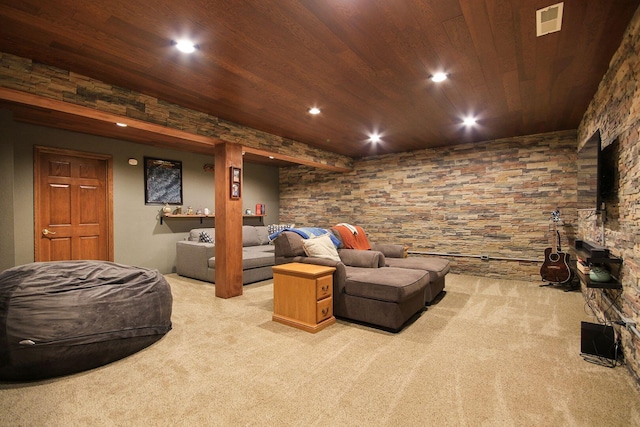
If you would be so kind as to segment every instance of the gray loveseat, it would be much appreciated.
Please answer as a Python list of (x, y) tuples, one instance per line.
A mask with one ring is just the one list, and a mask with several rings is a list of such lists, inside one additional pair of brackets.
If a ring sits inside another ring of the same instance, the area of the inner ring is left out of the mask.
[[(210, 239), (215, 239), (215, 228), (210, 228), (191, 229), (188, 237), (184, 240), (176, 243), (177, 258), (176, 263), (176, 273), (179, 275), (204, 281), (215, 283), (215, 243), (209, 243), (201, 241), (201, 233), (205, 232)], [(274, 246), (269, 244), (267, 226), (243, 226), (243, 284), (246, 284), (273, 278), (272, 266), (274, 265)]]
[[(284, 231), (278, 235), (274, 242), (275, 246), (275, 263), (279, 264), (298, 262), (332, 266), (336, 268), (333, 277), (333, 310), (335, 316), (377, 326), (385, 330), (399, 331), (409, 320), (423, 311), (426, 303), (430, 303), (444, 289), (444, 277), (449, 269), (448, 261), (435, 262), (434, 267), (439, 271), (431, 273), (427, 268), (428, 264), (420, 263), (416, 260), (404, 259), (422, 267), (412, 269), (408, 262), (406, 266), (388, 266), (384, 252), (376, 250), (338, 249), (340, 261), (307, 256), (304, 250), (302, 237), (294, 232)], [(380, 247), (391, 255), (398, 246)], [(432, 275), (436, 282), (431, 285)]]

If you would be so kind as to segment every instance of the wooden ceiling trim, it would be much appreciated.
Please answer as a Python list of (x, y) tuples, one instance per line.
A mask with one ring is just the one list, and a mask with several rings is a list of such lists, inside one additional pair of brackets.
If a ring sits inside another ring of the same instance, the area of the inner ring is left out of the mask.
[(75, 115), (104, 122), (114, 123), (123, 123), (130, 127), (175, 138), (179, 138), (211, 147), (224, 141), (218, 139), (194, 134), (187, 132), (114, 114), (49, 98), (12, 89), (0, 87), (0, 99), (21, 104)]
[(207, 155), (212, 155), (212, 146), (206, 146), (186, 140), (130, 127), (124, 128), (119, 127), (110, 122), (101, 121), (78, 116), (71, 114), (14, 103), (0, 101), (0, 107), (13, 111), (13, 117), (15, 121), (34, 125), (66, 130), (74, 132), (127, 141), (155, 147), (173, 149)]
[(278, 153), (274, 153), (263, 150), (256, 149), (251, 147), (243, 146), (243, 151), (250, 154), (257, 155), (263, 157), (272, 157), (277, 160), (308, 166), (314, 167), (316, 168), (329, 170), (337, 172), (348, 172), (353, 169), (344, 167), (330, 165), (314, 161), (307, 160), (283, 154)]
[[(182, 150), (203, 154), (213, 154), (213, 147), (217, 144), (226, 142), (219, 139), (194, 134), (167, 127), (97, 110), (12, 89), (0, 87), (0, 100), (22, 106), (15, 109), (16, 119), (22, 122), (58, 128), (119, 139), (128, 140), (132, 142), (166, 148)], [(248, 156), (255, 162), (257, 156), (267, 159), (271, 157), (276, 160), (275, 164), (283, 164), (276, 161), (285, 162), (291, 164), (309, 166), (339, 172), (349, 172), (351, 168), (329, 165), (321, 162), (299, 158), (292, 156), (244, 146), (243, 150), (255, 156)], [(126, 135), (116, 127), (114, 123), (123, 123), (127, 125)]]

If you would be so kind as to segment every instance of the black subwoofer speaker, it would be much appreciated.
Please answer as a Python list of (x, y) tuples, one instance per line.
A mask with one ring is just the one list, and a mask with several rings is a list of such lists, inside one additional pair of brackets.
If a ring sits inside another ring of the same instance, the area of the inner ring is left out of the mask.
[(606, 358), (613, 360), (617, 359), (617, 350), (615, 334), (613, 327), (609, 325), (597, 324), (583, 321), (581, 324), (581, 353)]

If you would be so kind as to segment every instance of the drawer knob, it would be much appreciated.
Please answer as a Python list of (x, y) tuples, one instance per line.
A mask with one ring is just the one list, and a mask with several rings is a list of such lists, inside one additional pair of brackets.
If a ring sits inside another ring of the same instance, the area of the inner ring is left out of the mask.
[(325, 316), (328, 314), (329, 310), (329, 308), (323, 308), (322, 311), (322, 315)]
[(323, 287), (322, 285), (322, 292), (326, 292), (325, 293), (329, 290), (329, 286), (328, 285), (324, 285)]

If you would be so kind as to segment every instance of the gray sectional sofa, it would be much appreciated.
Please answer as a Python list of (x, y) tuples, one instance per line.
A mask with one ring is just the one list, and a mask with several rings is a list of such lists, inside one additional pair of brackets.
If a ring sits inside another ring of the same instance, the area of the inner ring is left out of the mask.
[[(215, 228), (200, 228), (191, 230), (187, 238), (176, 243), (177, 258), (176, 263), (176, 273), (179, 275), (204, 281), (215, 283), (215, 243), (208, 243), (201, 240), (201, 235), (204, 231), (211, 239), (215, 240)], [(272, 266), (274, 265), (274, 246), (269, 243), (267, 226), (243, 226), (242, 232), (243, 238), (243, 284), (246, 284), (273, 278)]]
[(405, 258), (403, 245), (372, 245), (372, 250), (344, 249), (337, 249), (340, 261), (323, 258), (306, 256), (302, 237), (294, 232), (284, 231), (274, 239), (276, 264), (295, 262), (307, 263), (331, 266), (336, 268), (333, 277), (333, 308), (334, 316), (372, 325), (395, 332), (401, 330), (409, 320), (423, 311), (444, 289), (444, 279), (449, 270), (449, 262), (443, 259), (433, 258)]

